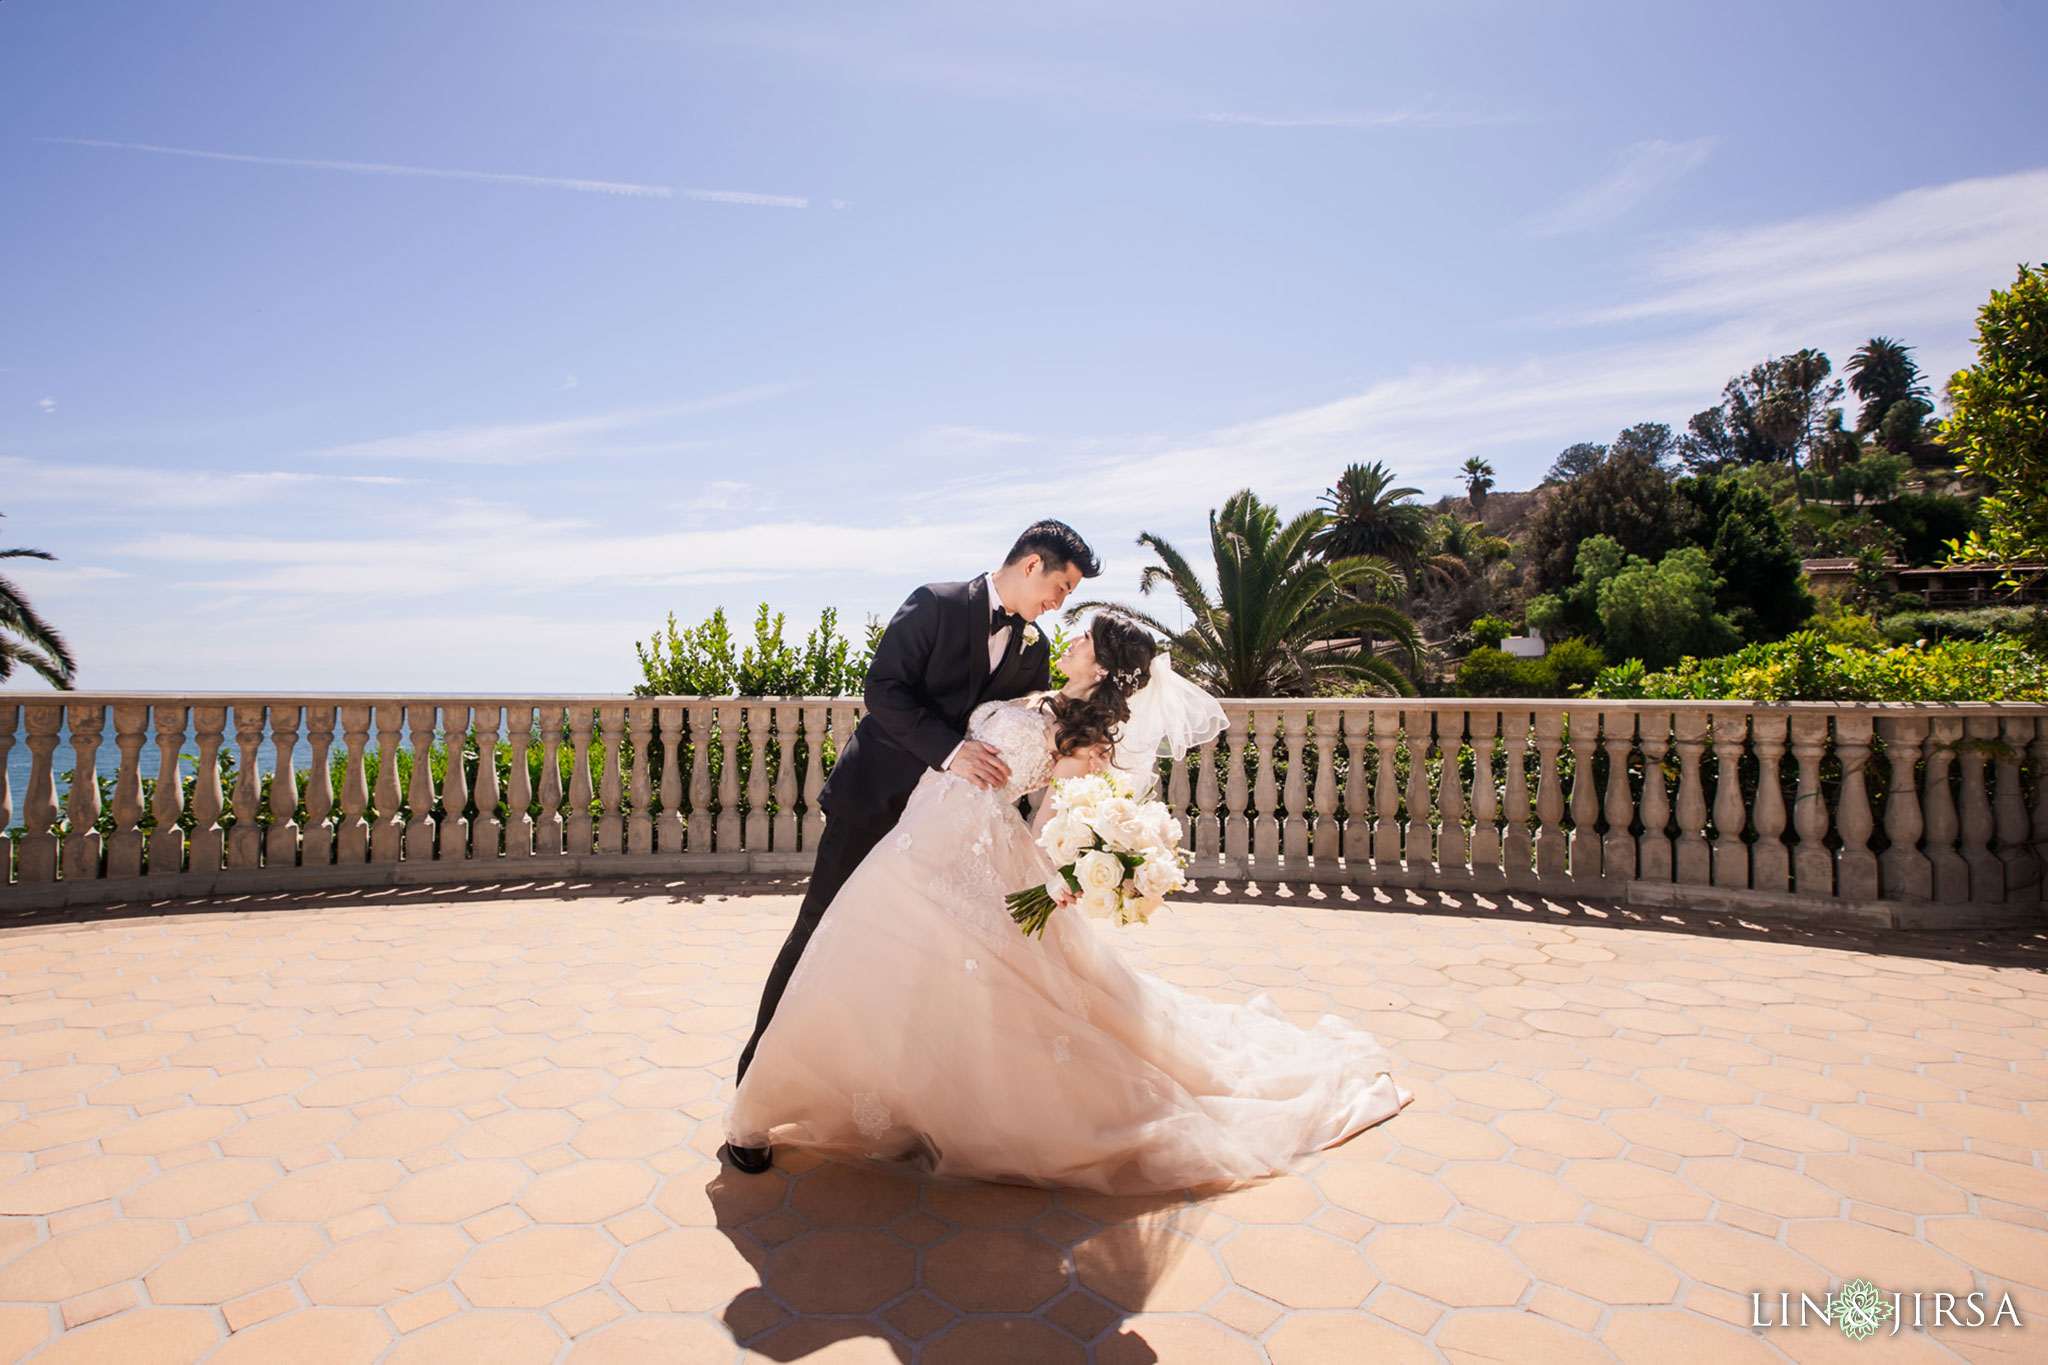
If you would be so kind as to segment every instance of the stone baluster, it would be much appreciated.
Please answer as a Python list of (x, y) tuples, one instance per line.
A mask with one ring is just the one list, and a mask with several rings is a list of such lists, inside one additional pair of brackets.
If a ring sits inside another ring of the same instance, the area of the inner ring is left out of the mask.
[(1930, 742), (1926, 752), (1922, 794), (1925, 848), (1932, 870), (1932, 899), (1944, 903), (1959, 903), (1969, 900), (1969, 866), (1956, 847), (1959, 830), (1956, 807), (1951, 786), (1951, 772), (1963, 734), (1963, 717), (1953, 713), (1935, 714), (1930, 720)]
[(1387, 708), (1376, 708), (1373, 713), (1373, 740), (1376, 758), (1374, 790), (1374, 819), (1373, 860), (1379, 867), (1390, 868), (1400, 863), (1402, 856), (1402, 830), (1399, 821), (1400, 790), (1397, 782), (1398, 722), (1400, 711)]
[(15, 733), (20, 713), (18, 705), (0, 705), (0, 887), (9, 884), (14, 876), (13, 839), (11, 834), (14, 798), (9, 775), (8, 760), (15, 742)]
[(441, 733), (446, 755), (441, 794), (441, 819), (439, 824), (436, 857), (446, 861), (462, 861), (470, 856), (469, 834), (471, 822), (466, 812), (470, 795), (470, 783), (466, 769), (466, 755), (470, 732), (470, 706), (460, 703), (443, 704)]
[(24, 708), (26, 741), (31, 757), (31, 770), (23, 800), (23, 833), (19, 855), (18, 874), (20, 882), (53, 882), (58, 876), (60, 841), (56, 828), (60, 818), (54, 773), (54, 754), (59, 743), (65, 715), (64, 705), (30, 705)]
[(1707, 813), (1700, 768), (1709, 723), (1705, 711), (1687, 709), (1674, 713), (1674, 743), (1681, 764), (1676, 809), (1678, 832), (1675, 851), (1675, 879), (1683, 885), (1708, 885), (1711, 879), (1711, 853), (1705, 834)]
[(1647, 882), (1668, 883), (1674, 879), (1674, 850), (1669, 832), (1670, 808), (1668, 780), (1664, 766), (1673, 726), (1673, 716), (1670, 711), (1644, 711), (1637, 717), (1644, 762), (1640, 817), (1643, 829), (1638, 841), (1638, 878)]
[(1337, 771), (1340, 739), (1341, 712), (1333, 708), (1323, 708), (1313, 713), (1317, 767), (1313, 798), (1316, 818), (1314, 827), (1312, 851), (1317, 863), (1334, 866), (1341, 854), (1341, 831), (1338, 819)]
[(1276, 748), (1284, 744), (1288, 757), (1288, 772), (1283, 792), (1286, 815), (1280, 830), (1280, 850), (1294, 872), (1299, 873), (1309, 854), (1307, 759), (1308, 739), (1308, 712), (1300, 708), (1289, 707), (1277, 711)]
[(1503, 745), (1506, 769), (1503, 802), (1504, 807), (1503, 870), (1505, 885), (1514, 888), (1531, 888), (1537, 883), (1533, 846), (1529, 829), (1530, 807), (1526, 768), (1532, 713), (1518, 706), (1503, 712)]
[(1988, 787), (1989, 767), (1986, 751), (1996, 745), (2000, 728), (1995, 715), (1969, 715), (1965, 721), (1965, 741), (1960, 753), (1960, 850), (1970, 872), (1969, 900), (1979, 903), (2001, 903), (2004, 893), (2004, 865), (1990, 847), (1994, 832), (1994, 820)]
[(1932, 864), (1918, 847), (1925, 828), (1916, 769), (1929, 728), (1925, 716), (1886, 714), (1878, 722), (1889, 771), (1889, 786), (1885, 817), (1885, 830), (1889, 846), (1879, 859), (1881, 894), (1888, 899), (1931, 899), (1932, 890)]
[(684, 740), (687, 718), (686, 706), (676, 703), (663, 703), (657, 709), (657, 720), (663, 748), (664, 760), (659, 792), (661, 811), (654, 831), (657, 850), (668, 855), (682, 852), (685, 828), (683, 811), (684, 773)]
[(1783, 837), (1787, 822), (1781, 766), (1788, 742), (1789, 716), (1780, 709), (1759, 709), (1751, 715), (1752, 741), (1758, 761), (1758, 783), (1752, 818), (1757, 837), (1750, 850), (1751, 884), (1757, 890), (1782, 893), (1790, 889), (1790, 854)]
[(1192, 849), (1192, 842), (1187, 832), (1191, 829), (1189, 807), (1191, 803), (1188, 767), (1185, 753), (1175, 753), (1170, 758), (1164, 798), (1175, 819), (1181, 823), (1183, 829), (1182, 848)]
[(1435, 725), (1441, 762), (1438, 786), (1437, 811), (1438, 818), (1437, 861), (1440, 877), (1455, 881), (1470, 875), (1465, 814), (1466, 806), (1461, 756), (1464, 748), (1465, 711), (1461, 709), (1440, 709), (1435, 712)]
[(340, 707), (339, 718), (342, 733), (344, 754), (342, 783), (339, 797), (341, 816), (335, 832), (335, 862), (340, 865), (357, 865), (368, 861), (370, 854), (371, 826), (366, 816), (371, 807), (366, 755), (372, 717), (372, 706), (367, 704), (348, 704)]
[(105, 706), (73, 703), (69, 707), (70, 742), (75, 757), (67, 803), (67, 829), (63, 844), (63, 876), (68, 880), (81, 882), (99, 879), (101, 875), (102, 838), (96, 826), (102, 809), (96, 768), (97, 752), (103, 740)]
[(374, 796), (375, 817), (370, 826), (369, 857), (372, 863), (396, 863), (402, 859), (404, 830), (403, 797), (399, 760), (402, 750), (404, 707), (402, 703), (381, 701), (375, 704), (379, 761)]
[(824, 813), (817, 800), (825, 778), (823, 758), (827, 728), (828, 707), (814, 704), (805, 706), (802, 711), (802, 721), (806, 752), (801, 796), (805, 807), (799, 826), (800, 848), (815, 851), (822, 836), (824, 825)]
[(1406, 709), (1402, 716), (1409, 766), (1405, 800), (1406, 811), (1404, 857), (1409, 869), (1427, 871), (1435, 862), (1434, 833), (1430, 820), (1434, 809), (1429, 776), (1429, 757), (1432, 745), (1430, 711), (1423, 709)]
[(1716, 768), (1716, 782), (1713, 819), (1715, 835), (1711, 848), (1712, 881), (1716, 887), (1746, 890), (1750, 884), (1750, 851), (1743, 837), (1749, 820), (1741, 790), (1740, 773), (1746, 717), (1724, 711), (1712, 714), (1712, 737)]
[(617, 855), (624, 850), (624, 742), (625, 706), (608, 704), (597, 709), (601, 738), (599, 749), (603, 770), (599, 783), (598, 803), (600, 812), (596, 827), (596, 852), (603, 855)]
[[(436, 802), (431, 763), (439, 709), (432, 703), (414, 702), (406, 707), (410, 739), (413, 753), (408, 794), (410, 818), (405, 827), (404, 856), (406, 861), (423, 864), (436, 858), (434, 809)], [(459, 765), (460, 738), (453, 734), (451, 725), (444, 744), (450, 764)], [(460, 819), (460, 806), (445, 814)]]
[(191, 871), (210, 875), (222, 869), (226, 850), (226, 830), (220, 822), (226, 807), (221, 781), (220, 752), (225, 742), (228, 713), (226, 706), (195, 706), (192, 711), (195, 739), (198, 748), (192, 804), (193, 826), (188, 845), (188, 862)]
[(2030, 764), (2036, 787), (2036, 793), (2032, 816), (2033, 850), (2036, 864), (2043, 870), (2039, 883), (2041, 899), (2048, 900), (2048, 717), (2037, 722), (2034, 739), (2030, 752)]
[(1252, 822), (1252, 853), (1264, 873), (1270, 875), (1279, 853), (1280, 828), (1275, 763), (1279, 734), (1279, 713), (1262, 707), (1250, 709), (1247, 724), (1248, 738), (1257, 751), (1252, 800), (1255, 806)]
[(1820, 768), (1828, 736), (1827, 712), (1807, 710), (1793, 713), (1790, 724), (1792, 750), (1800, 772), (1793, 821), (1799, 837), (1793, 856), (1795, 890), (1803, 895), (1833, 895), (1834, 859), (1824, 843), (1830, 822), (1820, 781)]
[(587, 857), (595, 850), (596, 826), (591, 810), (594, 794), (591, 754), (597, 715), (589, 706), (568, 707), (571, 753), (571, 768), (565, 824), (566, 847), (569, 857)]
[(750, 704), (743, 708), (749, 751), (744, 795), (747, 808), (742, 824), (744, 848), (754, 851), (765, 851), (769, 846), (771, 817), (769, 809), (772, 797), (771, 784), (767, 774), (767, 763), (771, 740), (769, 718), (771, 709), (768, 705)]
[(1535, 840), (1536, 871), (1539, 882), (1548, 883), (1565, 877), (1568, 867), (1567, 843), (1561, 825), (1565, 808), (1558, 770), (1565, 716), (1563, 708), (1552, 705), (1536, 710), (1534, 731), (1538, 769), (1537, 814), (1539, 825)]
[(1472, 827), (1470, 856), (1475, 883), (1482, 887), (1497, 887), (1503, 883), (1502, 840), (1499, 822), (1500, 793), (1494, 777), (1494, 764), (1500, 715), (1497, 709), (1473, 710), (1469, 712), (1474, 774), (1471, 795)]
[(771, 823), (771, 847), (780, 853), (796, 850), (797, 814), (797, 782), (798, 708), (795, 703), (778, 703), (772, 710), (777, 742), (777, 760), (772, 782), (777, 807)]
[(307, 866), (328, 866), (334, 862), (334, 824), (332, 818), (335, 802), (331, 765), (331, 753), (337, 718), (336, 707), (330, 703), (307, 706), (306, 713), (310, 760), (305, 798), (307, 820), (301, 831), (301, 863)]
[(712, 811), (711, 755), (716, 741), (711, 706), (693, 703), (689, 709), (689, 727), (692, 750), (692, 759), (688, 790), (690, 805), (685, 835), (687, 850), (692, 853), (710, 853), (713, 849), (714, 818)]
[(1634, 742), (1635, 718), (1631, 711), (1615, 709), (1597, 712), (1603, 730), (1602, 743), (1609, 764), (1602, 811), (1608, 827), (1602, 839), (1602, 875), (1607, 882), (1619, 884), (1634, 879), (1637, 874), (1637, 845), (1631, 829), (1636, 816), (1635, 803), (1631, 793), (1630, 760)]
[(1248, 708), (1236, 721), (1229, 735), (1225, 791), (1228, 813), (1223, 817), (1224, 857), (1241, 863), (1250, 857), (1250, 820), (1248, 814), (1249, 797), (1244, 761), (1253, 721)]
[[(159, 760), (153, 804), (154, 826), (147, 842), (147, 864), (149, 875), (176, 875), (184, 871), (185, 831), (179, 826), (185, 807), (180, 757), (185, 736), (186, 706), (161, 702), (153, 708)], [(0, 763), (4, 763), (4, 747), (0, 747)]]
[(1996, 785), (1994, 807), (1997, 854), (2004, 866), (2007, 902), (2033, 902), (2040, 898), (2042, 868), (2033, 851), (2020, 769), (2037, 724), (2032, 716), (2006, 716), (2001, 718), (2001, 737), (1995, 765)]
[(1876, 854), (1868, 847), (1875, 825), (1866, 780), (1866, 769), (1870, 757), (1873, 719), (1869, 712), (1844, 710), (1835, 714), (1836, 751), (1842, 768), (1836, 823), (1840, 844), (1836, 857), (1836, 895), (1848, 900), (1865, 901), (1877, 898), (1879, 882)]
[(743, 707), (736, 703), (719, 708), (718, 727), (721, 762), (719, 778), (719, 812), (717, 818), (717, 850), (722, 853), (736, 853), (743, 849), (739, 746), (743, 730)]
[(627, 708), (627, 731), (634, 757), (630, 788), (632, 811), (628, 822), (626, 849), (630, 854), (643, 855), (654, 852), (654, 830), (651, 740), (656, 731), (656, 719), (652, 703), (638, 703)]
[[(106, 845), (106, 875), (110, 878), (142, 875), (145, 837), (141, 824), (145, 811), (140, 766), (142, 750), (148, 738), (149, 708), (146, 703), (125, 703), (112, 707), (119, 766), (112, 793), (113, 830)], [(0, 878), (4, 878), (5, 869), (0, 867)]]
[(294, 758), (299, 731), (300, 709), (296, 704), (276, 703), (269, 708), (273, 758), (273, 769), (268, 789), (268, 800), (271, 822), (264, 841), (264, 861), (267, 866), (285, 868), (297, 865), (299, 852), (299, 829), (296, 819), (299, 796)]
[(262, 704), (237, 702), (233, 709), (238, 759), (236, 778), (232, 789), (231, 804), (234, 822), (228, 837), (227, 857), (228, 867), (236, 869), (254, 869), (262, 864), (260, 753), (265, 721), (265, 708)]
[(1212, 739), (1198, 749), (1195, 791), (1194, 851), (1201, 858), (1217, 858), (1221, 852), (1222, 822), (1219, 812), (1220, 795), (1216, 767), (1216, 741)]
[(568, 714), (563, 708), (548, 706), (540, 709), (539, 725), (542, 751), (537, 799), (539, 811), (536, 821), (535, 848), (537, 857), (563, 857), (567, 852), (567, 827), (563, 808), (564, 796), (560, 745)]
[(513, 705), (506, 708), (506, 734), (509, 750), (503, 838), (505, 856), (512, 860), (525, 860), (534, 856), (535, 821), (532, 812), (534, 797), (530, 754), (534, 736), (535, 708), (528, 705)]
[(473, 727), (476, 739), (477, 769), (469, 796), (475, 811), (470, 830), (470, 857), (494, 862), (499, 856), (503, 826), (498, 809), (502, 794), (496, 759), (503, 707), (496, 705), (478, 704), (474, 711)]
[(1599, 831), (1600, 799), (1596, 775), (1599, 711), (1575, 706), (1567, 715), (1567, 739), (1574, 761), (1568, 808), (1573, 824), (1568, 841), (1569, 874), (1575, 882), (1586, 883), (1600, 879), (1603, 874)]

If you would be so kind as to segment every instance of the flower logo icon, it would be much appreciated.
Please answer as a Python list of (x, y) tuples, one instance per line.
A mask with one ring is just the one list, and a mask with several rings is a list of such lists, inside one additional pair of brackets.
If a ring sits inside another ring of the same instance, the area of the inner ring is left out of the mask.
[(1875, 1332), (1883, 1321), (1894, 1314), (1894, 1305), (1885, 1299), (1874, 1285), (1866, 1279), (1859, 1278), (1847, 1283), (1833, 1299), (1834, 1322), (1846, 1336), (1859, 1341), (1866, 1339)]

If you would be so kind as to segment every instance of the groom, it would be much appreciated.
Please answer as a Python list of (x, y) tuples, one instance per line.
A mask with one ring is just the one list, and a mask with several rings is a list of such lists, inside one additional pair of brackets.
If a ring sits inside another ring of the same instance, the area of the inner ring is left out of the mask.
[[(931, 584), (916, 589), (894, 616), (878, 644), (864, 684), (865, 713), (852, 738), (840, 747), (832, 772), (816, 799), (829, 817), (817, 848), (808, 890), (793, 927), (764, 984), (755, 1030), (737, 1062), (741, 1079), (818, 922), (848, 877), (900, 817), (914, 788), (928, 769), (947, 770), (987, 790), (1003, 786), (1011, 775), (998, 750), (964, 736), (969, 715), (980, 702), (1012, 699), (1050, 687), (1050, 647), (1030, 621), (1061, 606), (1081, 579), (1099, 575), (1100, 561), (1078, 534), (1060, 521), (1035, 522), (1018, 538), (1001, 567), (966, 583)], [(770, 1148), (726, 1147), (731, 1164), (750, 1174), (767, 1170), (773, 1160)]]

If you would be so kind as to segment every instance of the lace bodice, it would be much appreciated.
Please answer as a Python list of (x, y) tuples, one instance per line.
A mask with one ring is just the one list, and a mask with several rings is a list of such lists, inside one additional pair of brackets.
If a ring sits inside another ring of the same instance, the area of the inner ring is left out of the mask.
[(1053, 717), (1035, 706), (1013, 702), (986, 702), (977, 707), (969, 718), (968, 736), (997, 748), (1011, 771), (1011, 779), (999, 793), (1004, 800), (1014, 800), (1047, 784), (1053, 764)]

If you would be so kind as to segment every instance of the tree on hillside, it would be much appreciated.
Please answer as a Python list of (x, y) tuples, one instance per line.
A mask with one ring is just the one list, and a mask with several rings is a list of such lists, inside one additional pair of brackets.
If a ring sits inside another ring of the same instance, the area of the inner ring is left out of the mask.
[[(1331, 519), (1323, 510), (1308, 510), (1282, 526), (1277, 510), (1243, 489), (1210, 515), (1211, 548), (1217, 589), (1212, 593), (1187, 558), (1170, 543), (1149, 531), (1137, 539), (1162, 561), (1145, 569), (1139, 589), (1147, 595), (1163, 584), (1178, 597), (1192, 624), (1180, 631), (1143, 612), (1132, 615), (1169, 640), (1176, 668), (1220, 697), (1317, 696), (1341, 680), (1375, 684), (1399, 695), (1415, 695), (1415, 684), (1392, 660), (1362, 651), (1331, 650), (1328, 642), (1372, 633), (1394, 638), (1419, 672), (1423, 643), (1407, 616), (1390, 603), (1357, 600), (1398, 584), (1386, 562), (1366, 556), (1320, 558), (1316, 543)], [(1068, 607), (1069, 621), (1085, 611), (1115, 604), (1088, 602)]]
[(1925, 402), (1930, 396), (1919, 366), (1912, 357), (1911, 349), (1898, 341), (1881, 336), (1872, 338), (1853, 353), (1845, 368), (1850, 389), (1862, 403), (1854, 429), (1859, 436), (1868, 436), (1878, 432), (1893, 406), (1906, 402)]
[(1676, 442), (1669, 426), (1663, 423), (1648, 422), (1636, 424), (1622, 431), (1608, 449), (1610, 456), (1630, 456), (1643, 458), (1656, 465), (1666, 464), (1675, 454)]
[(1979, 314), (1976, 364), (1953, 375), (1947, 388), (1953, 415), (1940, 425), (1943, 442), (1960, 457), (1963, 471), (1996, 482), (1998, 490), (1980, 503), (1984, 526), (1956, 548), (1956, 559), (2005, 562), (2048, 559), (2048, 263), (2037, 269), (2023, 264), (2011, 289), (1994, 292)]
[(1695, 414), (1688, 424), (1688, 435), (1675, 443), (1675, 453), (1694, 473), (1717, 473), (1729, 467), (1767, 463), (1787, 463), (1797, 468), (1814, 443), (1829, 441), (1829, 431), (1840, 427), (1838, 410), (1833, 409), (1845, 390), (1841, 381), (1830, 379), (1831, 365), (1825, 353), (1805, 348), (1786, 356), (1766, 360), (1727, 382), (1720, 406)]
[(1548, 471), (1543, 482), (1547, 484), (1568, 484), (1588, 473), (1606, 459), (1609, 448), (1602, 444), (1579, 442), (1565, 448), (1558, 456)]
[(1495, 469), (1482, 457), (1472, 456), (1464, 462), (1461, 471), (1465, 477), (1469, 503), (1475, 516), (1482, 514), (1487, 497), (1496, 480)]
[(1765, 492), (1729, 476), (1680, 478), (1675, 488), (1692, 510), (1688, 538), (1707, 552), (1716, 579), (1715, 607), (1750, 641), (1779, 639), (1799, 628), (1812, 614), (1815, 606), (1790, 529)]
[(1642, 659), (1650, 667), (1666, 667), (1686, 655), (1708, 656), (1737, 648), (1742, 640), (1736, 628), (1715, 606), (1722, 584), (1705, 551), (1693, 544), (1672, 549), (1656, 560), (1629, 554), (1612, 537), (1597, 535), (1587, 538), (1576, 550), (1573, 581), (1560, 592), (1542, 594), (1530, 603), (1527, 615), (1530, 625), (1552, 636), (1575, 634), (1597, 638), (1611, 657)]
[(1686, 540), (1691, 510), (1677, 495), (1672, 475), (1638, 453), (1603, 460), (1582, 475), (1563, 484), (1530, 518), (1525, 545), (1526, 562), (1538, 592), (1559, 592), (1575, 580), (1575, 563), (1580, 544), (1595, 534), (1614, 538), (1624, 552), (1655, 562)]
[(1420, 489), (1396, 486), (1396, 476), (1382, 462), (1349, 465), (1322, 498), (1329, 511), (1316, 533), (1314, 549), (1330, 561), (1377, 556), (1409, 575), (1416, 570), (1428, 536), (1429, 515), (1426, 509), (1413, 501)]
[[(23, 591), (12, 580), (0, 576), (0, 681), (10, 679), (17, 665), (26, 665), (58, 690), (72, 690), (77, 666), (63, 637), (38, 614)], [(38, 549), (19, 548), (0, 550), (0, 559), (35, 559), (53, 562), (55, 556)]]

